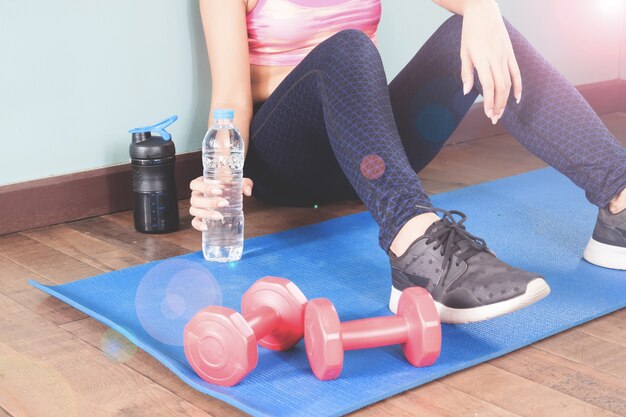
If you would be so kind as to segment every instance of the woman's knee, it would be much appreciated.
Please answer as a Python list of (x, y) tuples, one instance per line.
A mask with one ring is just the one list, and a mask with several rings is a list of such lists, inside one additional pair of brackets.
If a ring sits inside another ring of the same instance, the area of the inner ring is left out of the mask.
[(430, 37), (420, 49), (420, 53), (433, 57), (438, 56), (452, 54), (460, 54), (463, 19), (461, 16), (455, 14), (444, 21)]
[(358, 47), (366, 47), (375, 46), (369, 37), (366, 33), (360, 30), (356, 29), (344, 29), (337, 32), (328, 38), (325, 42), (329, 42), (338, 43), (346, 45), (355, 45)]
[(463, 17), (454, 13), (452, 16), (445, 20), (442, 24), (437, 30), (437, 32), (441, 32), (441, 34), (451, 41), (452, 44), (460, 46), (461, 37), (462, 33), (463, 21)]
[(379, 57), (377, 48), (367, 34), (360, 30), (354, 29), (344, 29), (331, 36), (321, 43), (318, 46), (326, 51), (326, 60), (333, 62), (341, 61), (343, 63), (348, 63), (356, 60), (353, 58), (367, 57), (373, 54)]

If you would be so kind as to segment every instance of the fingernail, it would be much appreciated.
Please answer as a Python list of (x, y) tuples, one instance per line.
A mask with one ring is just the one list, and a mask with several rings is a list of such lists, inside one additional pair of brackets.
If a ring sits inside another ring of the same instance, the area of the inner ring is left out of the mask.
[(493, 116), (493, 111), (492, 109), (488, 109), (486, 113), (486, 114), (488, 118), (492, 118)]
[(246, 185), (245, 190), (247, 194), (251, 194), (251, 187), (249, 186), (247, 186)]
[(519, 104), (521, 100), (521, 96), (516, 96), (516, 104)]
[(212, 214), (211, 212), (210, 218), (214, 220), (220, 220), (222, 216), (221, 215), (219, 212), (213, 212)]
[(490, 120), (492, 120), (492, 124), (495, 125), (496, 125), (497, 122), (499, 118), (496, 116), (495, 116)]
[(222, 190), (220, 189), (213, 188), (211, 191), (212, 194), (215, 195), (220, 195), (222, 194)]
[(217, 204), (218, 207), (224, 207), (228, 205), (229, 205), (228, 201), (224, 200), (220, 200)]
[(463, 85), (463, 94), (466, 95), (470, 92), (471, 88), (470, 83), (468, 82), (464, 82)]

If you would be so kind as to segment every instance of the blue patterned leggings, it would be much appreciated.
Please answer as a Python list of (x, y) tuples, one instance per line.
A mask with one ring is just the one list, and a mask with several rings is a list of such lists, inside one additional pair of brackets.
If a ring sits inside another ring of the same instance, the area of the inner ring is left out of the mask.
[[(264, 102), (255, 103), (244, 175), (254, 180), (253, 195), (262, 200), (282, 205), (307, 206), (343, 199), (360, 198), (380, 227), (379, 244), (387, 252), (397, 232), (408, 220), (425, 210), (415, 205), (432, 206), (417, 174), (435, 157), (482, 90), (477, 75), (475, 88), (466, 96), (462, 94), (460, 51), (462, 18), (454, 15), (440, 27), (388, 86), (378, 50), (364, 33), (353, 29), (340, 31), (315, 47), (288, 75)], [(626, 185), (626, 152), (572, 85), (536, 51), (518, 31), (506, 22), (523, 80), (522, 102), (516, 105), (512, 93), (501, 121), (511, 134), (530, 151), (565, 175), (584, 190), (588, 201), (602, 207)]]

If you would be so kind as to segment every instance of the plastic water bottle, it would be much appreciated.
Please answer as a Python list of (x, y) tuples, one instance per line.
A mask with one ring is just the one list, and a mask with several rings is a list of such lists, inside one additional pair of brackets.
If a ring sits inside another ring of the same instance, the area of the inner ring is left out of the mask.
[(244, 144), (241, 134), (234, 125), (234, 111), (230, 109), (215, 109), (213, 114), (214, 122), (208, 131), (203, 141), (202, 148), (204, 175), (204, 182), (218, 185), (222, 190), (221, 198), (228, 200), (229, 205), (223, 208), (219, 207), (214, 208), (220, 215), (219, 219), (208, 218), (204, 220), (208, 229), (202, 233), (202, 245), (204, 258), (208, 261), (226, 262), (240, 260), (243, 250), (244, 220), (242, 200), (242, 186), (244, 155)]

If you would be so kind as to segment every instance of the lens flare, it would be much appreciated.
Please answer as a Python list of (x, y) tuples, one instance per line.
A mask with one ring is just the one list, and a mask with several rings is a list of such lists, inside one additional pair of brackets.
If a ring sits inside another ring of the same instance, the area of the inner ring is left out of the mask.
[(624, 0), (596, 0), (597, 7), (605, 13), (610, 14), (614, 14), (619, 13), (623, 10), (624, 4)]
[(369, 154), (362, 159), (360, 165), (360, 170), (363, 176), (371, 180), (375, 180), (383, 175), (385, 170), (385, 164), (383, 159), (379, 156), (375, 154)]
[[(198, 311), (208, 305), (222, 305), (222, 295), (221, 288), (209, 270), (197, 263), (188, 260), (174, 259), (158, 263), (146, 273), (139, 284), (135, 297), (135, 308), (138, 319), (146, 333), (160, 343), (172, 346), (183, 346), (183, 333), (185, 325)], [(231, 263), (231, 268), (235, 267), (237, 263)]]
[(456, 124), (454, 116), (451, 111), (444, 106), (439, 104), (432, 104), (421, 109), (416, 120), (416, 125), (417, 131), (424, 140), (435, 143), (443, 143), (450, 137), (456, 127)]
[(119, 333), (112, 329), (107, 329), (101, 337), (100, 346), (102, 350), (109, 359), (116, 362), (125, 363), (131, 359), (135, 354), (137, 350), (137, 347), (127, 339)]

